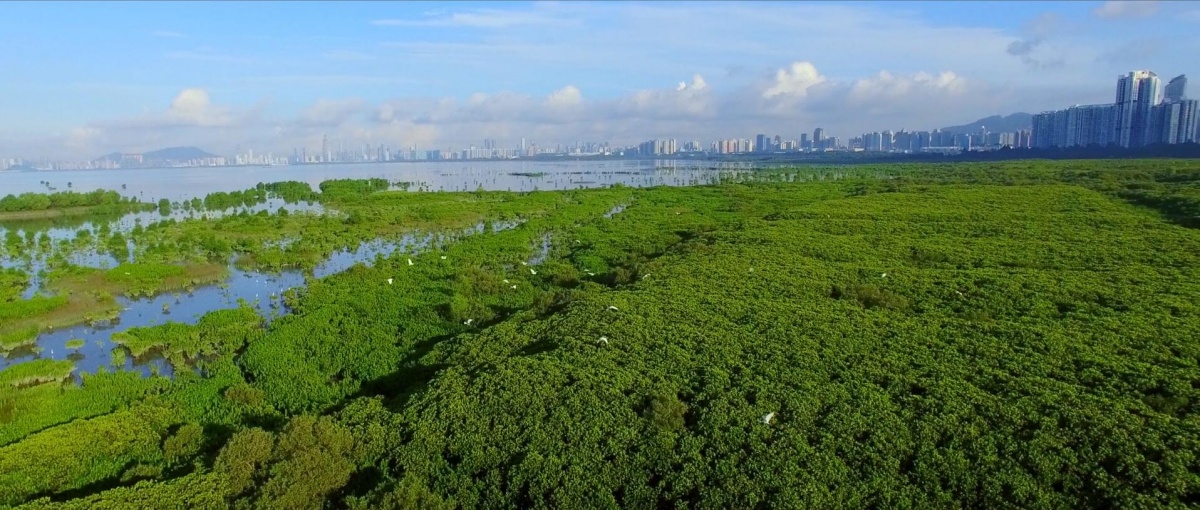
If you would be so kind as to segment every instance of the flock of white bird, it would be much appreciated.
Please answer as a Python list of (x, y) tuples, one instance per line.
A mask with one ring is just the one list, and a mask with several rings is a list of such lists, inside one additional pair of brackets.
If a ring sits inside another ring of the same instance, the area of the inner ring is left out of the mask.
[[(773, 410), (762, 418), (763, 423), (769, 425), (776, 414)], [(603, 345), (607, 346), (610, 340), (605, 336), (600, 336), (595, 343), (598, 345)], [(471, 326), (474, 322), (474, 318), (468, 318), (462, 323), (467, 326)], [(607, 308), (608, 311), (619, 311), (618, 307), (610, 304)], [(530, 272), (533, 276), (537, 274), (536, 269), (530, 268)], [(408, 265), (414, 265), (413, 261), (410, 257), (407, 261)], [(393, 278), (387, 278), (387, 282), (390, 286), (393, 282)], [(642, 280), (648, 278), (651, 274), (647, 273), (642, 276)], [(584, 270), (588, 275), (594, 276), (593, 272), (589, 270)], [(516, 289), (518, 285), (512, 284), (510, 289)], [(507, 279), (503, 279), (504, 283), (508, 284), (511, 282)], [(445, 260), (448, 259), (444, 254), (440, 259)], [(886, 278), (888, 273), (883, 273), (881, 277)], [(528, 266), (528, 263), (523, 261), (522, 265)], [(749, 270), (753, 273), (753, 267)], [(962, 296), (961, 291), (958, 295)]]

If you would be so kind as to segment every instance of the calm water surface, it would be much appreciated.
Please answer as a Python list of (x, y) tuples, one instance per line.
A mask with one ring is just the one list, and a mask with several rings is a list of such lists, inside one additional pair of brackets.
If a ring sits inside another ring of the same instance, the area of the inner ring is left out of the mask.
[[(720, 177), (752, 172), (754, 167), (746, 163), (677, 162), (670, 160), (555, 162), (464, 162), (321, 165), (245, 168), (147, 169), (0, 173), (0, 195), (11, 193), (111, 189), (150, 203), (162, 198), (174, 201), (188, 200), (219, 191), (242, 191), (258, 184), (290, 180), (308, 182), (316, 191), (321, 181), (340, 178), (383, 178), (393, 182), (408, 182), (412, 191), (472, 191), (477, 189), (525, 191), (603, 187), (619, 183), (631, 186), (683, 186), (713, 183)], [(176, 322), (193, 324), (207, 312), (236, 307), (241, 301), (254, 307), (267, 321), (288, 312), (281, 297), (285, 291), (306, 285), (306, 277), (297, 271), (268, 274), (238, 269), (230, 264), (230, 277), (219, 285), (202, 286), (190, 292), (169, 293), (142, 299), (118, 298), (123, 310), (112, 323), (77, 326), (41, 333), (34, 346), (0, 354), (0, 370), (15, 364), (41, 358), (74, 360), (77, 374), (112, 369), (172, 375), (172, 367), (162, 358), (134, 359), (110, 341), (113, 333), (134, 327)], [(23, 235), (28, 230), (47, 233), (54, 242), (73, 239), (81, 228), (96, 232), (102, 224), (114, 231), (127, 233), (135, 227), (170, 218), (182, 220), (204, 216), (214, 218), (247, 210), (276, 212), (280, 207), (293, 212), (324, 213), (319, 204), (286, 204), (274, 199), (253, 206), (201, 213), (177, 210), (164, 217), (156, 211), (124, 215), (111, 219), (64, 219), (65, 223), (0, 222), (0, 236), (10, 229)], [(458, 237), (485, 233), (483, 223), (464, 231), (447, 234), (421, 234), (366, 242), (352, 250), (337, 252), (312, 272), (317, 279), (400, 252), (414, 254), (443, 246)], [(41, 290), (40, 272), (45, 266), (44, 254), (33, 253), (21, 259), (0, 256), (0, 267), (17, 267), (33, 274), (26, 299)], [(112, 256), (91, 250), (80, 250), (71, 254), (73, 264), (87, 267), (110, 268), (118, 263)], [(552, 237), (545, 235), (526, 264), (535, 265), (544, 261), (552, 246)], [(518, 226), (517, 222), (493, 224), (493, 232)], [(66, 343), (73, 339), (84, 339), (83, 347), (68, 350)], [(603, 216), (610, 217), (621, 212), (626, 205), (618, 205)]]
[(245, 167), (95, 170), (31, 172), (0, 172), (0, 194), (75, 190), (83, 192), (99, 189), (111, 189), (149, 202), (164, 198), (173, 201), (196, 198), (218, 191), (228, 192), (248, 189), (260, 182), (299, 181), (309, 183), (316, 191), (321, 181), (346, 178), (377, 178), (413, 183), (412, 190), (447, 191), (502, 190), (518, 191), (570, 189), (590, 187), (603, 187), (618, 183), (631, 186), (675, 186), (704, 184), (723, 174), (748, 172), (756, 168), (753, 163), (664, 160), (613, 160), (545, 162), (516, 161), (454, 162), (417, 162)]
[[(68, 359), (74, 361), (76, 378), (81, 373), (94, 373), (101, 369), (138, 371), (144, 375), (154, 374), (172, 375), (172, 367), (161, 357), (151, 356), (146, 359), (134, 359), (121, 347), (111, 342), (111, 334), (134, 327), (152, 326), (169, 322), (194, 324), (205, 314), (214, 310), (235, 308), (243, 302), (255, 308), (258, 313), (269, 321), (288, 312), (282, 296), (288, 290), (306, 285), (306, 276), (298, 271), (285, 271), (278, 273), (264, 273), (239, 269), (230, 263), (230, 277), (220, 284), (199, 287), (190, 292), (174, 292), (141, 299), (117, 298), (123, 309), (115, 321), (91, 325), (81, 325), (44, 332), (38, 336), (35, 346), (15, 350), (0, 356), (0, 371), (12, 365), (37, 359)], [(381, 239), (363, 243), (354, 249), (337, 251), (313, 270), (312, 278), (321, 278), (347, 270), (360, 263), (370, 266), (378, 257), (387, 257), (395, 253), (409, 253), (415, 257), (423, 252), (443, 247), (459, 238), (488, 232), (485, 225), (481, 223), (458, 232), (446, 233), (408, 234), (397, 240)], [(530, 264), (541, 263), (550, 249), (549, 239), (544, 239), (539, 251), (530, 260)], [(493, 222), (490, 233), (515, 228), (520, 222)], [(66, 343), (73, 339), (85, 340), (84, 346), (77, 349), (68, 349)], [(82, 264), (98, 263), (102, 266), (109, 262), (100, 259)]]

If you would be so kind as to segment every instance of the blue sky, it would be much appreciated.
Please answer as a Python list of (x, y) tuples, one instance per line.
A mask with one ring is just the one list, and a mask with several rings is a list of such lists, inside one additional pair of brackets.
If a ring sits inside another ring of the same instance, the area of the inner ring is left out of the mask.
[(524, 136), (550, 143), (589, 140), (631, 143), (650, 136), (706, 140), (767, 132), (792, 136), (820, 125), (843, 138), (881, 129), (930, 129), (992, 115), (1110, 101), (1118, 73), (1149, 68), (1166, 78), (1185, 73), (1199, 77), (1195, 56), (1200, 53), (1200, 5), (1142, 0), (1137, 2), (697, 2), (512, 2), (391, 3), (381, 2), (77, 2), (1, 2), (0, 66), (0, 157), (93, 156), (115, 150), (151, 150), (164, 145), (189, 144), (220, 152), (239, 146), (279, 151), (313, 144), (324, 135), (351, 143), (461, 147), (488, 137), (511, 143)]

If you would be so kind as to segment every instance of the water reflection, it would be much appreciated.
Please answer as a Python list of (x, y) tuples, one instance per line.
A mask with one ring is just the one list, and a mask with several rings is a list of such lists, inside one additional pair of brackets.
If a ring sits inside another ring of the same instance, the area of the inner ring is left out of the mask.
[(93, 236), (104, 227), (114, 233), (129, 234), (138, 225), (145, 227), (155, 223), (169, 220), (180, 221), (191, 219), (218, 219), (228, 216), (245, 213), (254, 214), (264, 211), (274, 213), (282, 209), (294, 214), (304, 212), (320, 214), (326, 211), (321, 204), (309, 202), (288, 203), (281, 199), (271, 198), (261, 203), (245, 206), (233, 207), (222, 210), (201, 210), (174, 208), (166, 215), (156, 211), (145, 211), (107, 217), (97, 219), (91, 216), (66, 217), (43, 220), (16, 220), (0, 221), (0, 237), (6, 236), (10, 230), (25, 238), (31, 232), (39, 236), (44, 232), (54, 242), (75, 240), (82, 230)]
[(545, 261), (549, 255), (551, 247), (551, 234), (547, 233), (542, 236), (541, 241), (541, 246), (527, 262), (530, 265), (539, 265)]
[(315, 190), (322, 181), (333, 179), (383, 178), (391, 182), (413, 183), (408, 189), (416, 191), (473, 191), (477, 189), (521, 191), (601, 187), (619, 183), (627, 186), (688, 185), (711, 183), (720, 177), (751, 172), (762, 165), (750, 162), (726, 162), (664, 159), (659, 160), (485, 161), (409, 162), (253, 167), (92, 170), (0, 173), (0, 180), (6, 193), (47, 192), (42, 180), (63, 191), (66, 183), (72, 181), (74, 191), (86, 192), (98, 189), (114, 190), (150, 203), (165, 198), (173, 202), (201, 197), (216, 191), (230, 192), (250, 189), (260, 182), (300, 181), (308, 183)]
[[(293, 270), (276, 273), (267, 273), (240, 269), (230, 262), (230, 277), (220, 284), (199, 287), (189, 292), (178, 292), (137, 299), (118, 297), (118, 301), (123, 309), (115, 321), (89, 325), (81, 325), (44, 332), (37, 337), (36, 344), (8, 352), (0, 362), (0, 369), (35, 359), (70, 359), (75, 361), (76, 373), (95, 373), (102, 368), (135, 371), (147, 376), (152, 374), (173, 375), (173, 368), (163, 357), (151, 355), (143, 359), (135, 359), (122, 347), (111, 342), (111, 334), (133, 327), (147, 327), (171, 322), (194, 324), (204, 315), (214, 310), (235, 308), (243, 303), (254, 308), (268, 322), (289, 312), (283, 298), (285, 291), (306, 285), (306, 277), (302, 272)], [(375, 240), (362, 243), (353, 249), (336, 252), (312, 271), (312, 278), (321, 278), (344, 271), (359, 263), (370, 266), (380, 257), (387, 257), (397, 253), (417, 254), (441, 247), (463, 237), (488, 232), (497, 232), (517, 227), (521, 221), (503, 221), (478, 224), (456, 232), (409, 234), (397, 240)], [(83, 340), (83, 346), (68, 348), (68, 341)]]
[(603, 218), (609, 219), (618, 214), (624, 211), (628, 206), (627, 204), (619, 204), (603, 214)]

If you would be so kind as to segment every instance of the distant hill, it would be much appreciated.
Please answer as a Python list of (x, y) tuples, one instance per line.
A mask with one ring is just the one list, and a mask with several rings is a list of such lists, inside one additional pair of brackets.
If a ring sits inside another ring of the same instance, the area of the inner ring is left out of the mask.
[(1033, 115), (1028, 113), (1019, 112), (1006, 116), (997, 115), (978, 120), (969, 124), (942, 128), (942, 132), (948, 132), (956, 134), (961, 133), (977, 133), (984, 127), (990, 132), (1008, 132), (1031, 129)]
[(122, 158), (121, 153), (115, 152), (100, 157), (95, 159), (94, 161), (103, 161), (120, 162)]
[(181, 161), (214, 157), (218, 157), (216, 155), (209, 153), (198, 148), (197, 147), (172, 147), (144, 153), (143, 158), (144, 161), (166, 161), (170, 160)]
[[(144, 153), (142, 155), (143, 162), (160, 161), (185, 161), (189, 160), (213, 157), (217, 156), (195, 147), (172, 147)], [(121, 162), (123, 158), (121, 152), (115, 152), (97, 158), (97, 161), (104, 161)]]

